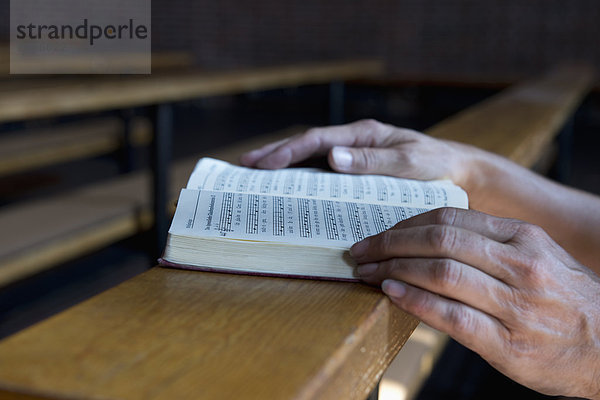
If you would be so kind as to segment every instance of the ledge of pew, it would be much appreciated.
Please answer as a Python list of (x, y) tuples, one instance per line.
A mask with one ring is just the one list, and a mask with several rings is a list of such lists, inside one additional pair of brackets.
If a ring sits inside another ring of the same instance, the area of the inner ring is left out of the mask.
[[(89, 73), (89, 60), (84, 56), (73, 55), (69, 57), (65, 56), (57, 57), (52, 57), (47, 54), (39, 57), (33, 57), (17, 65), (12, 65), (17, 67), (20, 73), (28, 73), (29, 65), (33, 66), (35, 72), (39, 71), (40, 67), (44, 68), (45, 73), (49, 74), (53, 73), (68, 74)], [(191, 53), (183, 51), (156, 51), (151, 53), (151, 68), (153, 72), (162, 72), (170, 70), (178, 70), (192, 67), (194, 63), (194, 58)], [(110, 67), (114, 69), (118, 67), (123, 70), (133, 69), (143, 67), (148, 61), (146, 54), (131, 54), (106, 54), (106, 60), (110, 59)], [(7, 44), (0, 44), (0, 77), (10, 75), (10, 46)]]
[(269, 67), (251, 68), (226, 71), (210, 71), (198, 70), (162, 72), (158, 74), (135, 76), (96, 76), (92, 78), (73, 77), (66, 79), (21, 79), (16, 82), (3, 82), (0, 86), (0, 123), (29, 119), (90, 112), (109, 109), (128, 108), (188, 100), (209, 96), (228, 95), (256, 91), (315, 84), (325, 84), (334, 81), (342, 81), (381, 74), (383, 70), (383, 64), (375, 60), (343, 60), (341, 61), (319, 62)]
[(530, 168), (538, 160), (591, 89), (596, 77), (594, 69), (587, 64), (571, 64), (558, 67), (537, 79), (528, 81), (509, 88), (496, 95), (445, 120), (426, 131), (431, 136), (463, 142), (506, 157), (523, 166)]
[[(123, 121), (116, 117), (111, 117), (60, 124), (49, 128), (26, 130), (22, 130), (0, 134), (0, 176), (6, 175), (55, 164), (70, 161), (106, 154), (116, 151), (123, 146), (125, 126)], [(130, 146), (141, 146), (148, 145), (152, 139), (152, 129), (151, 124), (146, 118), (136, 117), (130, 122), (131, 128)]]

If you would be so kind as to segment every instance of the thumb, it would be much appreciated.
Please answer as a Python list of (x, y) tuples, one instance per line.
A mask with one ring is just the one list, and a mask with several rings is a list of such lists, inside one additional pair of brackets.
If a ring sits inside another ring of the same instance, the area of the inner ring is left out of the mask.
[(398, 175), (398, 169), (396, 149), (362, 147), (358, 148), (336, 146), (331, 149), (328, 156), (328, 160), (331, 168), (339, 172), (362, 174), (367, 174)]

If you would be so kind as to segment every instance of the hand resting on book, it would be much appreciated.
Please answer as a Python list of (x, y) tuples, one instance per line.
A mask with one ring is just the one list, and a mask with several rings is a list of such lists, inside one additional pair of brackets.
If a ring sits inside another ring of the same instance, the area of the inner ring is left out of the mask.
[(550, 395), (593, 396), (599, 394), (598, 370), (600, 363), (600, 278), (575, 260), (551, 239), (541, 228), (518, 220), (498, 218), (474, 211), (446, 208), (425, 213), (399, 223), (394, 228), (359, 242), (352, 247), (351, 253), (360, 265), (358, 273), (366, 283), (380, 285), (394, 303), (436, 329), (442, 330), (476, 352), (507, 376), (531, 388)]
[(379, 174), (424, 180), (449, 178), (468, 192), (471, 208), (506, 219), (471, 210), (439, 209), (403, 221), (393, 228), (356, 244), (352, 250), (357, 263), (362, 265), (358, 272), (367, 283), (380, 285), (396, 305), (448, 334), (480, 354), (497, 369), (519, 382), (544, 393), (600, 398), (600, 277), (600, 198), (553, 182), (501, 157), (467, 145), (432, 138), (414, 131), (367, 120), (340, 126), (312, 129), (307, 132), (244, 154), (240, 160), (243, 165), (270, 169), (283, 168), (313, 156), (327, 155), (330, 166), (338, 172)]
[(304, 133), (265, 146), (244, 154), (240, 159), (241, 165), (266, 169), (274, 169), (285, 168), (314, 156), (328, 155), (329, 164), (333, 170), (346, 173), (386, 175), (421, 180), (450, 179), (458, 185), (466, 189), (466, 173), (465, 153), (476, 150), (475, 148), (454, 142), (437, 140), (412, 130), (394, 127), (372, 120), (363, 120), (351, 124), (324, 128), (313, 128)]

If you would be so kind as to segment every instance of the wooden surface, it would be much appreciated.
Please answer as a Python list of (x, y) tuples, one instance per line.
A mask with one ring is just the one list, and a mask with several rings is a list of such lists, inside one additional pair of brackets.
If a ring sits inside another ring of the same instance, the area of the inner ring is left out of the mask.
[(149, 207), (143, 208), (139, 206), (147, 202), (146, 197), (150, 190), (150, 174), (130, 174), (119, 179), (47, 198), (3, 207), (0, 213), (0, 229), (11, 234), (4, 235), (0, 247), (0, 287), (4, 286), (64, 262), (98, 249), (151, 227), (152, 220)]
[[(58, 72), (63, 73), (86, 73), (89, 69), (89, 64), (84, 57), (74, 55), (70, 57), (63, 56), (58, 58), (54, 58), (47, 55), (46, 56), (28, 60), (28, 62), (43, 66), (46, 73)], [(151, 53), (151, 62), (152, 72), (193, 67), (193, 55), (187, 52), (179, 51), (160, 51)], [(121, 69), (136, 68), (144, 65), (146, 58), (144, 55), (131, 54), (107, 54), (106, 57), (114, 68), (114, 64)], [(10, 74), (10, 49), (8, 44), (0, 43), (0, 76)], [(19, 66), (19, 71), (24, 73), (27, 69), (27, 63)]]
[[(454, 88), (479, 90), (484, 89), (503, 89), (522, 82), (538, 78), (538, 76), (532, 76), (528, 73), (517, 73), (513, 71), (512, 73), (482, 73), (478, 72), (472, 73), (452, 73), (430, 74), (396, 74), (377, 77), (369, 77), (356, 80), (355, 83), (373, 87), (399, 88), (420, 87)], [(596, 79), (590, 91), (597, 92), (600, 88), (600, 82)]]
[(504, 156), (526, 167), (530, 167), (537, 161), (592, 87), (594, 80), (594, 71), (587, 65), (570, 65), (555, 69), (538, 79), (514, 86), (483, 102), (465, 110), (425, 131), (432, 136), (467, 143)]
[(15, 79), (17, 83), (9, 81), (0, 83), (0, 123), (5, 122), (105, 110), (142, 106), (205, 97), (312, 84), (320, 84), (376, 75), (382, 72), (382, 64), (376, 61), (362, 60), (325, 62), (218, 72), (195, 71), (164, 73), (141, 76), (99, 76), (91, 78), (47, 79)]
[(20, 74), (39, 74), (41, 70), (45, 74), (67, 74), (114, 73), (120, 73), (124, 71), (144, 72), (148, 66), (149, 71), (156, 72), (167, 70), (172, 70), (191, 67), (193, 63), (193, 58), (191, 54), (184, 52), (158, 52), (150, 55), (133, 53), (107, 54), (103, 55), (102, 60), (90, 58), (88, 54), (53, 57), (48, 55), (36, 56), (14, 60), (12, 66), (9, 60), (0, 60), (0, 73), (9, 74), (11, 67)]
[[(2, 342), (0, 371), (3, 391), (30, 389), (29, 394), (39, 393), (54, 398), (168, 399), (337, 398), (364, 397), (410, 332), (416, 322), (388, 304), (380, 292), (365, 285), (210, 274), (156, 268), (144, 274), (43, 323), (43, 336), (15, 335)], [(10, 349), (29, 349), (28, 355)]]
[[(58, 125), (49, 128), (30, 130), (21, 130), (0, 135), (0, 176), (68, 161), (110, 153), (115, 151), (122, 147), (124, 138), (124, 122), (118, 118), (102, 118)], [(136, 146), (149, 144), (152, 136), (151, 124), (147, 119), (139, 117), (131, 120), (131, 145)]]
[[(155, 268), (89, 300), (0, 342), (0, 398), (17, 394), (59, 399), (82, 398), (156, 399), (165, 398), (333, 398), (364, 398), (374, 386), (392, 358), (416, 325), (416, 321), (395, 308), (378, 290), (359, 284), (242, 276)], [(538, 139), (543, 129), (549, 129), (546, 135), (553, 136), (587, 88), (580, 70), (570, 70), (497, 97), (430, 130), (437, 136), (476, 142), (526, 165), (532, 157), (527, 154), (545, 141)], [(504, 105), (510, 95), (517, 101), (514, 109)], [(484, 121), (479, 125), (470, 125), (473, 120)], [(515, 112), (523, 123), (511, 117)], [(530, 112), (518, 113), (523, 106)], [(556, 116), (547, 114), (550, 107)], [(241, 149), (230, 150), (230, 156)], [(570, 80), (574, 85), (561, 85)], [(460, 129), (470, 129), (470, 135)]]

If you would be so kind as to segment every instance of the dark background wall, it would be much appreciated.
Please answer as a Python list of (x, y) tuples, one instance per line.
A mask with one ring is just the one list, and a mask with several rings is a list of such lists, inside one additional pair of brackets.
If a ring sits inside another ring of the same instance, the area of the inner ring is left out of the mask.
[[(379, 57), (387, 61), (391, 73), (398, 76), (414, 75), (435, 76), (520, 76), (535, 73), (565, 59), (590, 60), (600, 68), (600, 0), (307, 0), (153, 0), (153, 45), (159, 49), (180, 49), (193, 51), (199, 65), (206, 67), (229, 67), (353, 57)], [(8, 38), (9, 0), (0, 0), (0, 37)]]
[(519, 75), (535, 73), (564, 59), (579, 59), (590, 60), (600, 67), (600, 0), (326, 0), (271, 0), (253, 1), (231, 0), (212, 1), (200, 0), (153, 0), (153, 42), (157, 48), (192, 49), (200, 65), (211, 67), (274, 63), (346, 57), (380, 57), (387, 61), (390, 72), (396, 75)]

